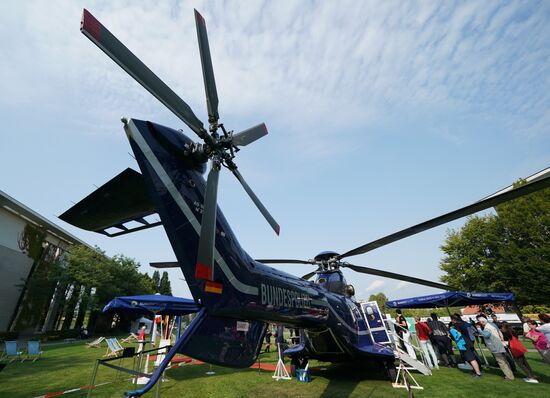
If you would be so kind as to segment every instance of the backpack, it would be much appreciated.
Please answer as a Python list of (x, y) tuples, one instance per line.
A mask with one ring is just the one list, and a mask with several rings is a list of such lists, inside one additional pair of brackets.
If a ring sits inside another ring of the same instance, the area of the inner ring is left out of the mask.
[(474, 340), (475, 342), (475, 333), (477, 332), (475, 328), (475, 327), (468, 323), (466, 323), (467, 328), (465, 329), (467, 330), (469, 339), (473, 342)]

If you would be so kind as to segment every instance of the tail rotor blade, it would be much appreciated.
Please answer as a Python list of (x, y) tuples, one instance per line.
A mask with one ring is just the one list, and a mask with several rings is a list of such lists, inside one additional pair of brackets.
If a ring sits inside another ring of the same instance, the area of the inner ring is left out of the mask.
[(210, 123), (219, 120), (218, 107), (218, 98), (213, 69), (211, 56), (208, 39), (205, 21), (201, 14), (195, 9), (195, 18), (200, 55), (207, 101), (207, 107)]
[(176, 94), (106, 28), (88, 11), (84, 8), (81, 24), (81, 32), (87, 37), (119, 65), (123, 69), (154, 96), (169, 109), (202, 139), (206, 131), (205, 130), (203, 124), (196, 116), (188, 105)]
[(251, 143), (268, 134), (268, 131), (265, 122), (233, 135), (232, 139), (232, 143), (237, 146), (245, 146)]
[(252, 190), (246, 182), (240, 173), (237, 169), (233, 169), (232, 171), (256, 206), (265, 218), (278, 236), (280, 233), (280, 226), (271, 215)]
[(195, 274), (197, 278), (208, 280), (213, 280), (214, 262), (214, 253), (216, 226), (217, 198), (217, 193), (220, 165), (213, 162), (212, 168), (208, 176), (205, 196), (198, 252)]

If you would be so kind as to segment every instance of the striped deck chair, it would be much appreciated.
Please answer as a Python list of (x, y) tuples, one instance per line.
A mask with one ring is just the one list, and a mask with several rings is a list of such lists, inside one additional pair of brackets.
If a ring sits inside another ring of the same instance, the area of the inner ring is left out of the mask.
[(107, 344), (108, 345), (106, 355), (105, 353), (104, 357), (114, 356), (118, 356), (119, 353), (123, 351), (123, 347), (120, 344), (116, 338), (109, 338), (105, 340)]
[(31, 359), (29, 358), (34, 357), (33, 362), (34, 362), (39, 358), (40, 358), (43, 352), (41, 349), (41, 346), (40, 341), (28, 341), (27, 344), (27, 356), (26, 358), (22, 360), (22, 362), (26, 359)]
[(91, 342), (87, 343), (87, 347), (90, 348), (96, 348), (100, 347), (101, 342), (106, 339), (104, 338), (106, 337), (100, 337), (95, 340)]
[(137, 342), (137, 335), (133, 333), (132, 332), (129, 336), (121, 340), (123, 344), (124, 343), (129, 343), (136, 339)]

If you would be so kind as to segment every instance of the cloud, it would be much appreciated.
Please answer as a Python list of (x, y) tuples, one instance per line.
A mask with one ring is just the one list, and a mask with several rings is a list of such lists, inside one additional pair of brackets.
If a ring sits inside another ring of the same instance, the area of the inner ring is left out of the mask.
[(374, 291), (386, 284), (386, 282), (381, 280), (373, 280), (364, 290), (367, 292)]
[[(546, 17), (550, 3), (501, 2), (465, 3), (340, 2), (256, 1), (240, 7), (238, 2), (165, 2), (153, 6), (147, 3), (92, 2), (86, 7), (192, 106), (199, 117), (205, 120), (205, 105), (192, 10), (197, 7), (206, 17), (220, 101), (220, 112), (225, 119), (274, 120), (288, 147), (308, 157), (324, 157), (353, 150), (353, 130), (365, 134), (376, 120), (394, 117), (407, 108), (428, 112), (480, 113), (495, 110), (529, 136), (549, 133), (540, 120), (547, 120), (549, 66), (547, 44), (550, 38)], [(74, 119), (95, 120), (83, 130), (91, 132), (104, 130), (123, 114), (141, 114), (150, 118), (172, 118), (164, 108), (77, 31), (81, 9), (77, 3), (67, 0), (54, 2), (13, 2), (1, 16), (0, 33), (4, 61), (0, 68), (5, 83), (3, 105), (39, 104), (48, 109), (61, 99), (72, 104)], [(442, 140), (457, 144), (455, 133), (444, 126), (433, 126), (429, 134), (440, 131)]]
[(401, 281), (395, 286), (394, 290), (398, 291), (407, 286), (411, 284), (410, 282), (405, 281)]

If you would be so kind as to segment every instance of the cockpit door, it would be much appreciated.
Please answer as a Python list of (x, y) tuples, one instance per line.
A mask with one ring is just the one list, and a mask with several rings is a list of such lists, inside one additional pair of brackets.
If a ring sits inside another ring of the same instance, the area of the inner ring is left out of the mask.
[(372, 302), (361, 303), (361, 308), (365, 317), (368, 329), (374, 341), (378, 343), (390, 343), (390, 339), (386, 328), (380, 311), (376, 301), (370, 301)]

